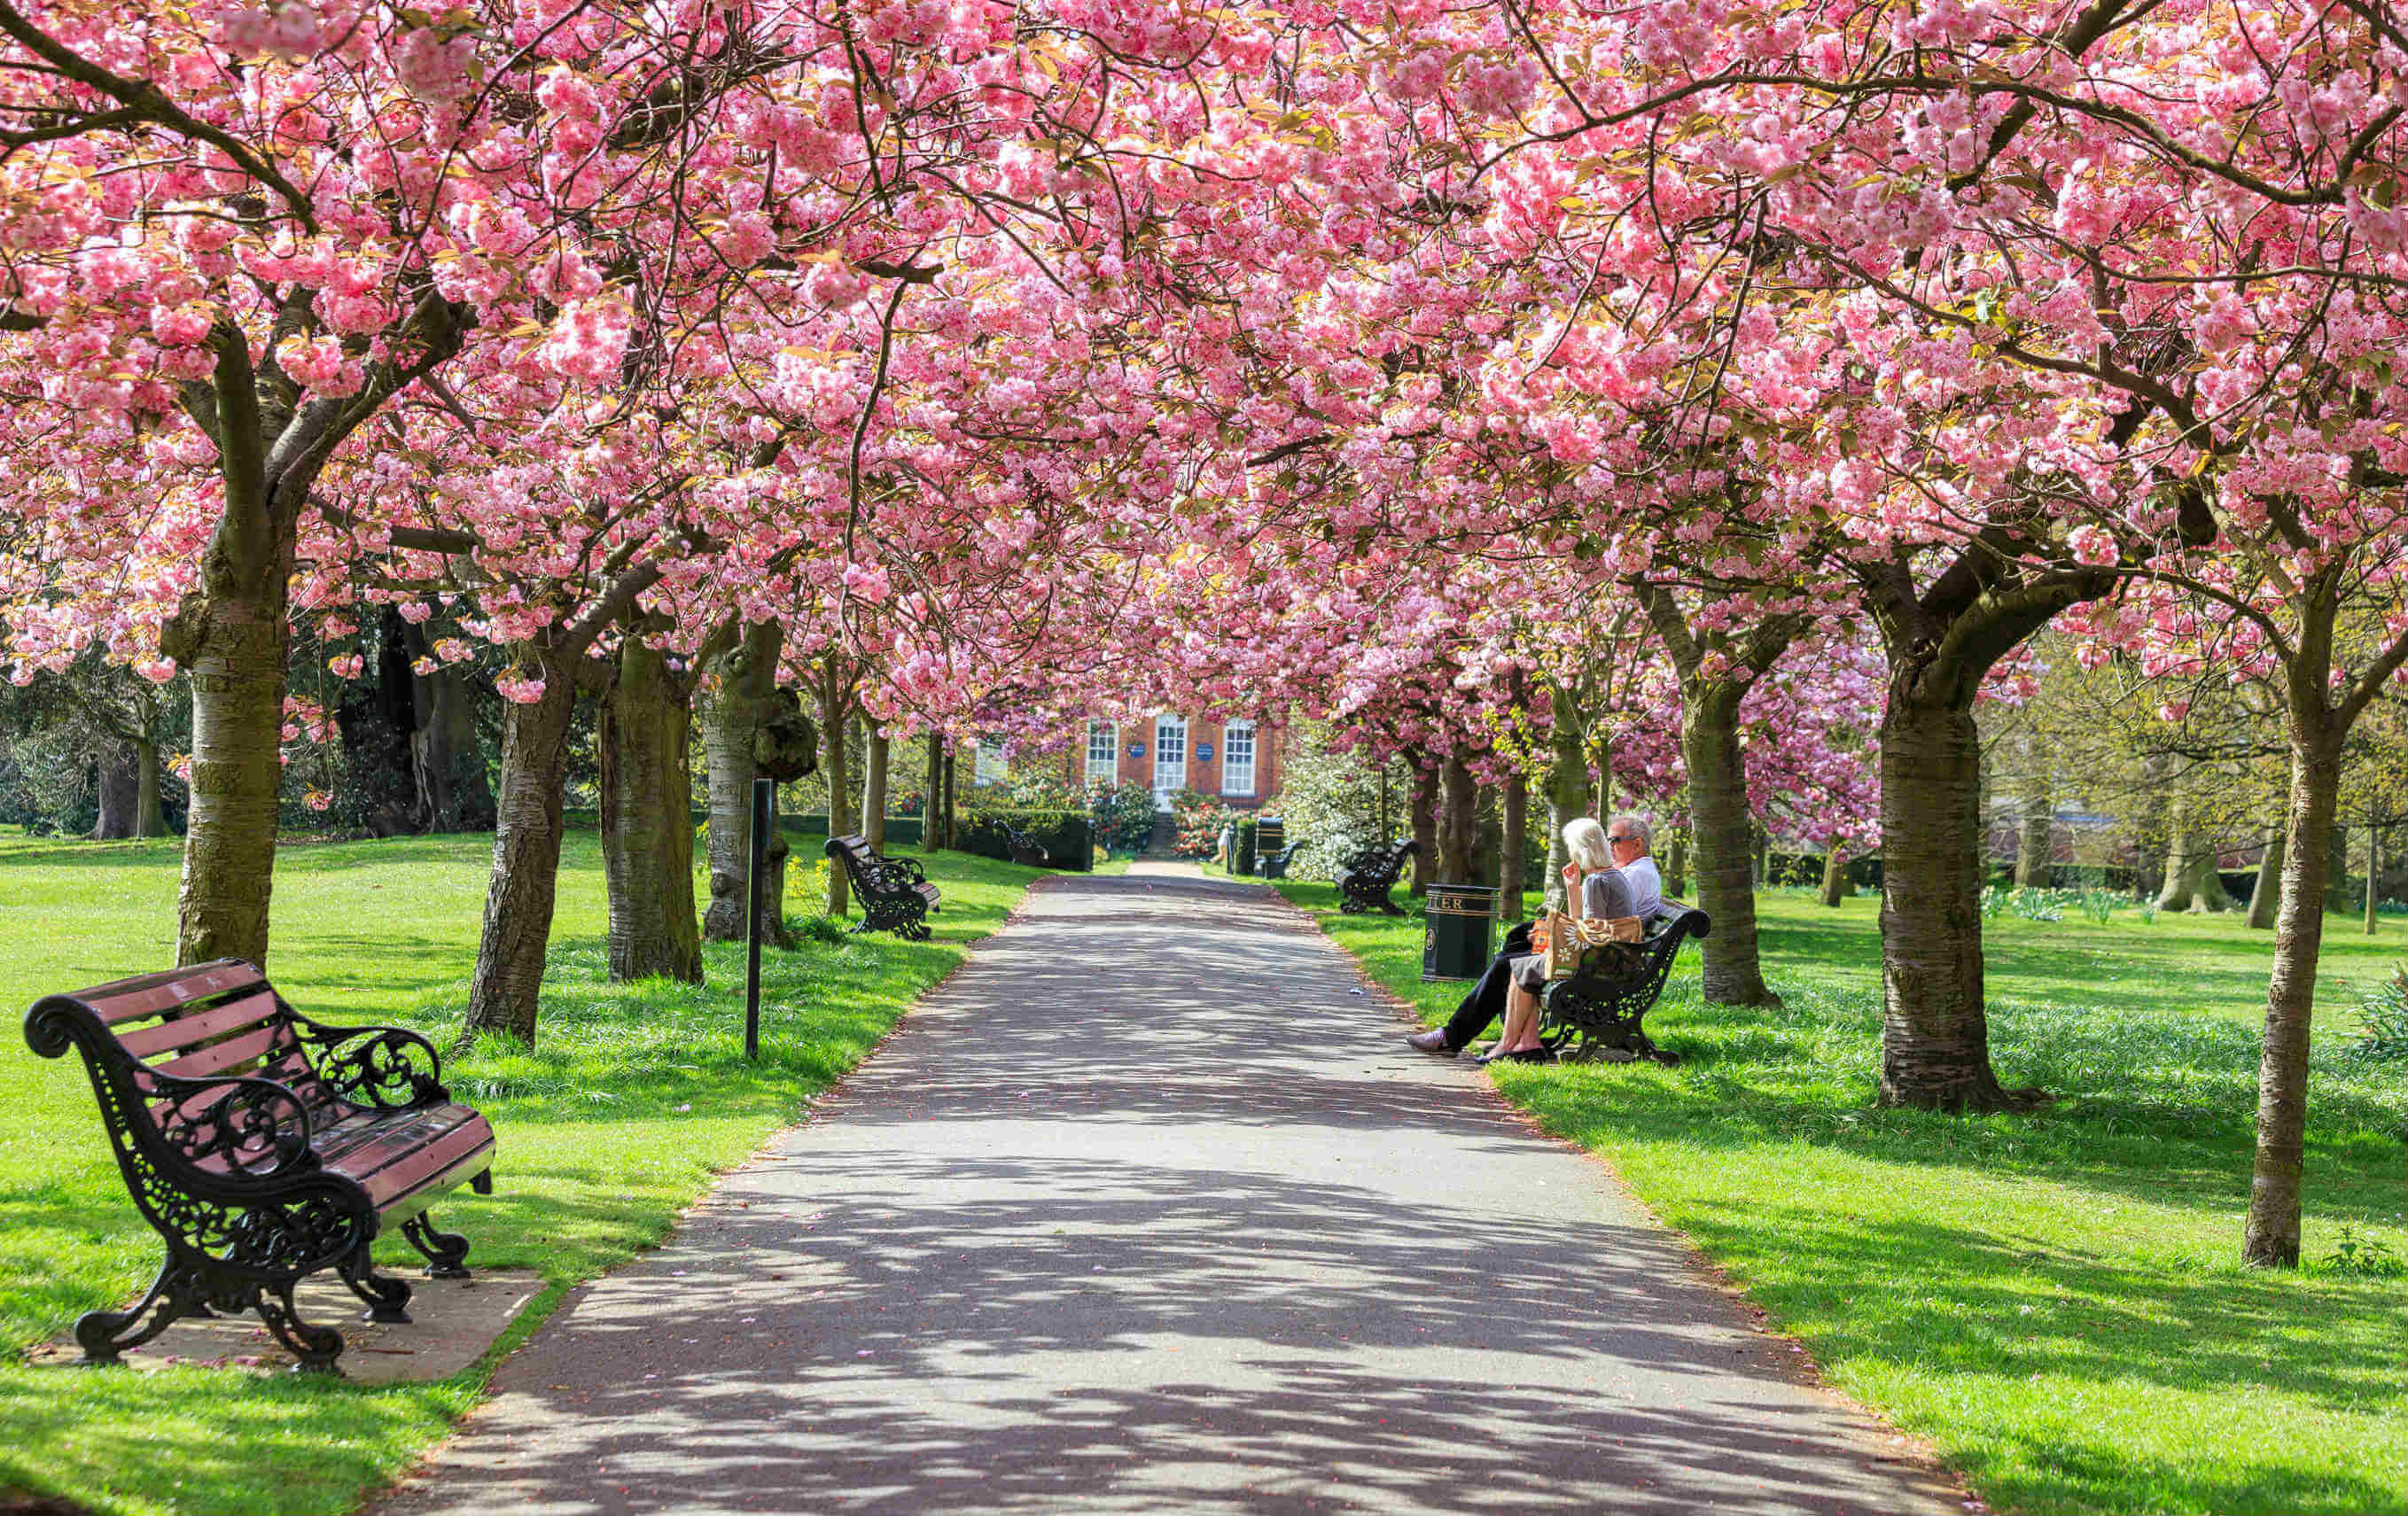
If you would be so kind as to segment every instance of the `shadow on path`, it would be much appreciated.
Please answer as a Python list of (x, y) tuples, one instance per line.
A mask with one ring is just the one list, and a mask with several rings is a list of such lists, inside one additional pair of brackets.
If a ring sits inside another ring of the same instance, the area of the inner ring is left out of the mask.
[(1635, 1214), (1594, 1163), (1527, 1133), (1469, 1070), (1412, 1055), (1339, 952), (1249, 886), (1163, 890), (1159, 879), (1089, 879), (1043, 889), (819, 1114), (714, 1194), (673, 1245), (578, 1295), (496, 1378), (497, 1397), (386, 1511), (1164, 1509), (1454, 1511), (1956, 1509), (1955, 1498), (1838, 1399), (1797, 1381), (1787, 1346), (1748, 1331), (1728, 1298), (1697, 1281), (1676, 1240)]

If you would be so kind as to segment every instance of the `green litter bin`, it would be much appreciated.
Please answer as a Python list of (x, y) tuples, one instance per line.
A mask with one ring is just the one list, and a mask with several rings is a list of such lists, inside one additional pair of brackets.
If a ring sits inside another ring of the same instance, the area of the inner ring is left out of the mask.
[(1498, 889), (1483, 885), (1431, 883), (1426, 898), (1426, 939), (1422, 979), (1426, 981), (1443, 980), (1474, 980), (1484, 973), (1492, 956), (1491, 931), (1497, 902)]

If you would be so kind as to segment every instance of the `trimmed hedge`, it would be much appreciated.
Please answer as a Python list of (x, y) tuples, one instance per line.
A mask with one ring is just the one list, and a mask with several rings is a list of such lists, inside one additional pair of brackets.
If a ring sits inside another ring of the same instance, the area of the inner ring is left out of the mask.
[(1087, 813), (1080, 810), (1048, 810), (971, 806), (964, 809), (957, 842), (960, 851), (1010, 862), (1010, 851), (1002, 829), (1004, 822), (1035, 839), (1050, 852), (1055, 868), (1083, 872), (1093, 869), (1093, 824)]
[(1252, 816), (1240, 816), (1235, 822), (1235, 835), (1231, 873), (1240, 878), (1252, 878), (1257, 871), (1257, 820)]

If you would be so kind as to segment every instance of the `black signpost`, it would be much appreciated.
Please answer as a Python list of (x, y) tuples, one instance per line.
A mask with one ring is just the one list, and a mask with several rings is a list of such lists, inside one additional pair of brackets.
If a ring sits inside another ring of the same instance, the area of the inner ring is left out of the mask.
[(745, 1054), (748, 1060), (758, 1061), (759, 1034), (765, 873), (774, 806), (774, 779), (757, 777), (753, 782), (749, 862), (750, 887), (748, 894)]

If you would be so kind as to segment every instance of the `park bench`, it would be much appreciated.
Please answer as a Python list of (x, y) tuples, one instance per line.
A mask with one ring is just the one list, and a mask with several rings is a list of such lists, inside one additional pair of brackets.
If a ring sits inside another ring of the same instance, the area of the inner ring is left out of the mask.
[(1262, 857), (1259, 865), (1262, 878), (1274, 880), (1286, 879), (1294, 860), (1305, 844), (1302, 838), (1288, 844), (1276, 854)]
[(1052, 867), (1053, 864), (1049, 851), (1030, 835), (1007, 823), (998, 822), (997, 825), (1004, 837), (1011, 861), (1018, 865), (1039, 867)]
[(855, 934), (885, 929), (907, 940), (926, 940), (930, 935), (924, 917), (939, 908), (941, 894), (938, 886), (926, 880), (922, 865), (912, 858), (888, 858), (873, 851), (863, 835), (831, 838), (825, 849), (830, 857), (840, 860), (863, 909), (863, 921), (853, 929)]
[(43, 997), (26, 1014), (26, 1041), (44, 1058), (81, 1052), (109, 1139), (136, 1207), (165, 1240), (167, 1260), (148, 1293), (128, 1310), (87, 1312), (74, 1328), (86, 1362), (108, 1365), (182, 1318), (253, 1309), (307, 1370), (335, 1372), (344, 1343), (337, 1330), (299, 1318), (292, 1291), (306, 1277), (331, 1267), (368, 1307), (372, 1321), (408, 1322), (408, 1282), (374, 1271), (371, 1241), (394, 1223), (439, 1278), (466, 1278), (466, 1239), (435, 1229), (427, 1206), (462, 1183), (490, 1194), (494, 1136), (484, 1116), (450, 1099), (434, 1046), (414, 1032), (388, 1026), (327, 1026), (296, 1012), (251, 963), (223, 959)]
[(1642, 1017), (1656, 1004), (1684, 940), (1708, 937), (1711, 923), (1707, 912), (1668, 898), (1639, 943), (1610, 942), (1587, 948), (1573, 977), (1549, 985), (1543, 997), (1539, 1040), (1560, 1058), (1579, 1063), (1598, 1059), (1627, 1063), (1645, 1056), (1667, 1065), (1679, 1062), (1678, 1054), (1657, 1048), (1642, 1030)]
[(1406, 860), (1416, 852), (1418, 844), (1408, 837), (1384, 845), (1375, 845), (1357, 851), (1343, 863), (1334, 880), (1340, 894), (1340, 913), (1354, 914), (1376, 909), (1394, 915), (1404, 914), (1389, 898), (1389, 894), (1400, 878)]

